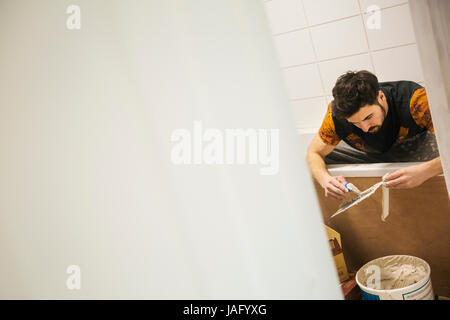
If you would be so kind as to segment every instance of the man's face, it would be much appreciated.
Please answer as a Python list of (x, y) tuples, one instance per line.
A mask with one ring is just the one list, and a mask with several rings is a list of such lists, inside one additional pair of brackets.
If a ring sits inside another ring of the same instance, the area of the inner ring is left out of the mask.
[(382, 105), (384, 99), (379, 99), (382, 100), (380, 104), (366, 105), (360, 108), (358, 112), (357, 112), (348, 118), (347, 117), (347, 121), (351, 123), (362, 130), (362, 131), (370, 133), (374, 133), (378, 132), (382, 125), (386, 117), (386, 112)]

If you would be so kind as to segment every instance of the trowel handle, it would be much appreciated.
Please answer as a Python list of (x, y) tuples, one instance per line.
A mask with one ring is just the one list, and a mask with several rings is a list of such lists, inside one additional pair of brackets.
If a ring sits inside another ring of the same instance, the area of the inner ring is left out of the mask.
[(360, 193), (360, 190), (355, 186), (351, 183), (348, 182), (344, 184), (345, 189), (346, 187), (347, 192), (351, 192), (352, 191), (358, 194)]

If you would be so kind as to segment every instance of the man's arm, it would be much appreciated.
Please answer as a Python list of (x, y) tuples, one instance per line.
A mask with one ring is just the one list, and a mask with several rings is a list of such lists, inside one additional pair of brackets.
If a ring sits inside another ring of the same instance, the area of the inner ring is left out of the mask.
[(443, 173), (440, 157), (431, 160), (423, 163), (398, 170), (392, 173), (385, 177), (385, 182), (386, 180), (388, 188), (412, 188), (416, 187), (420, 185), (427, 180), (435, 176)]
[(333, 177), (330, 175), (326, 167), (324, 159), (336, 146), (326, 144), (320, 139), (319, 134), (316, 134), (313, 139), (309, 147), (307, 154), (307, 161), (312, 177), (325, 189), (325, 196), (337, 200), (343, 200), (346, 190), (343, 184), (347, 182), (343, 176)]
[[(443, 173), (440, 157), (435, 158), (435, 159), (413, 166), (398, 170), (385, 177), (385, 180), (389, 188), (413, 188), (418, 186), (430, 178)], [(434, 128), (431, 116), (431, 114), (425, 88), (420, 88), (415, 91), (410, 101), (410, 111), (412, 117), (418, 126), (425, 128), (431, 133), (434, 134)]]

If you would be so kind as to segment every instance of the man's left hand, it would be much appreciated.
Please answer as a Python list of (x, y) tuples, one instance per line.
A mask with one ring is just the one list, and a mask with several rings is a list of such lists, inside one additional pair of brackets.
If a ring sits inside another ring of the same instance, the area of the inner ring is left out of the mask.
[(387, 187), (395, 189), (404, 188), (412, 188), (416, 187), (420, 185), (429, 178), (429, 177), (425, 169), (422, 165), (415, 165), (406, 168), (400, 169), (386, 176), (384, 181), (387, 183)]

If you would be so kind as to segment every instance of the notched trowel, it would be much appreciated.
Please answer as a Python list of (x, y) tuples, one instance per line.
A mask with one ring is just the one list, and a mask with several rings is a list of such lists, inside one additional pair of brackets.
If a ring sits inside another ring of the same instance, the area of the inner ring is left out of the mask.
[(329, 219), (331, 219), (336, 216), (369, 197), (381, 186), (383, 187), (383, 192), (382, 203), (383, 209), (381, 218), (384, 222), (389, 213), (388, 202), (389, 197), (388, 196), (388, 192), (389, 192), (383, 177), (382, 181), (361, 192), (357, 187), (350, 183), (343, 184), (349, 193), (351, 191), (357, 195), (355, 197), (341, 204), (338, 209)]

